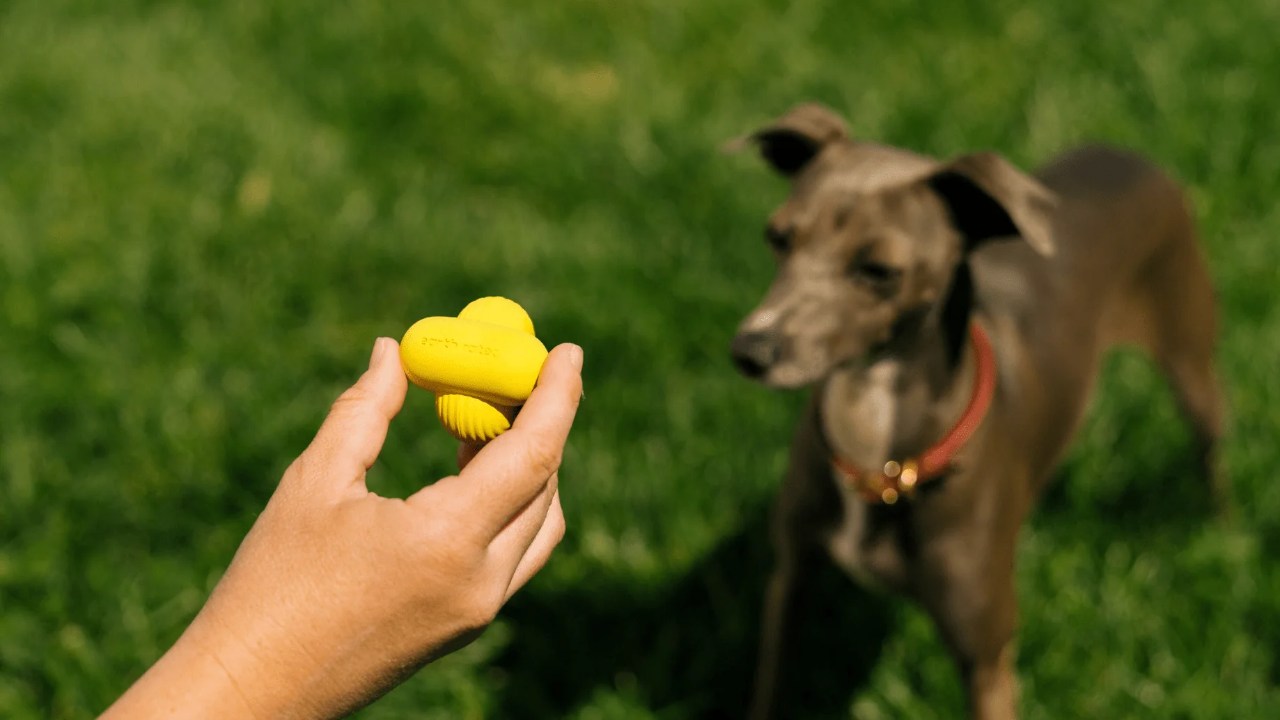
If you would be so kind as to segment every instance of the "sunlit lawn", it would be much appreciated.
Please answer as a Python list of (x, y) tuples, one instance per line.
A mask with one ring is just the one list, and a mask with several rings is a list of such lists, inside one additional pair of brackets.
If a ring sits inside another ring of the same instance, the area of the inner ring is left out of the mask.
[[(1222, 364), (1234, 417), (1225, 457), (1235, 489), (1233, 523), (1214, 521), (1168, 392), (1144, 360), (1127, 354), (1109, 363), (1091, 419), (1046, 503), (1023, 535), (1020, 559), (1022, 705), (1026, 718), (1273, 718), (1280, 639), (1280, 451), (1277, 209), (1280, 5), (1273, 2), (970, 2), (556, 3), (179, 3), (18, 0), (0, 4), (0, 717), (84, 718), (107, 706), (177, 635), (199, 607), (287, 464), (305, 444), (334, 397), (358, 375), (376, 335), (398, 336), (419, 316), (453, 313), (477, 295), (505, 294), (524, 303), (547, 342), (573, 340), (587, 349), (587, 394), (561, 479), (570, 532), (550, 565), (477, 644), (426, 670), (359, 715), (368, 718), (737, 717), (749, 686), (759, 592), (769, 560), (762, 525), (801, 397), (768, 392), (734, 375), (726, 356), (733, 326), (761, 295), (771, 271), (760, 228), (786, 188), (749, 155), (723, 156), (719, 144), (804, 100), (820, 100), (848, 115), (856, 134), (942, 156), (992, 147), (1027, 167), (1084, 138), (1127, 144), (1155, 158), (1190, 187), (1221, 296)], [(950, 718), (962, 715), (961, 689), (930, 623), (908, 604), (865, 594), (827, 573), (808, 597), (804, 639), (787, 675), (802, 716)], [(452, 470), (453, 448), (433, 420), (428, 394), (414, 391), (371, 480), (380, 491), (399, 495)]]

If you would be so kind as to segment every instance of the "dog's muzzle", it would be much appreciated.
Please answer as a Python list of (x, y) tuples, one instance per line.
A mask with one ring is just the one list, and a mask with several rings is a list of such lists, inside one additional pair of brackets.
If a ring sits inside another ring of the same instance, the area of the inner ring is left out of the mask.
[(734, 362), (742, 373), (750, 378), (757, 379), (765, 375), (780, 359), (781, 351), (781, 344), (775, 333), (764, 331), (738, 333), (732, 341), (731, 351)]

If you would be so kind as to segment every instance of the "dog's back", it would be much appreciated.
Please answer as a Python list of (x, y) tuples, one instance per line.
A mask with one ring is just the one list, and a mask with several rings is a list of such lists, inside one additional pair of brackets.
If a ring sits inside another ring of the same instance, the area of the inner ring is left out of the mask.
[[(1218, 438), (1222, 424), (1212, 360), (1216, 329), (1213, 288), (1185, 197), (1177, 184), (1156, 166), (1135, 153), (1103, 146), (1088, 146), (1063, 154), (1034, 174), (1058, 199), (1053, 226), (1055, 253), (1045, 258), (1020, 243), (992, 244), (972, 257), (980, 308), (992, 323), (1008, 381), (1005, 386), (1023, 393), (1011, 410), (1029, 421), (1015, 425), (1036, 430), (1027, 442), (1040, 467), (1032, 476), (1044, 480), (1067, 447), (1086, 407), (1094, 377), (1105, 352), (1119, 344), (1144, 348), (1169, 377), (1185, 413), (1191, 418), (1198, 436)], [(1214, 472), (1212, 457), (1205, 457), (1206, 471)]]

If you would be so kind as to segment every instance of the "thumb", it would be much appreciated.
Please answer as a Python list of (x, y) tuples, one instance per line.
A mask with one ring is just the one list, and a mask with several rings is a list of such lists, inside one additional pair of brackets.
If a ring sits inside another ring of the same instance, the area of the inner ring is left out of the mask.
[(398, 344), (394, 339), (382, 337), (375, 342), (368, 370), (336, 400), (312, 442), (299, 458), (297, 463), (308, 482), (325, 485), (341, 490), (353, 484), (363, 487), (365, 473), (375, 462), (383, 445), (391, 421), (402, 407), (407, 389), (407, 380), (399, 360)]
[(435, 507), (442, 502), (457, 502), (487, 544), (535, 499), (542, 494), (559, 467), (567, 438), (582, 396), (582, 349), (576, 345), (564, 344), (553, 349), (546, 360), (532, 394), (517, 415), (511, 429), (498, 437), (476, 453), (455, 476), (444, 478), (410, 496), (408, 503), (428, 508)]

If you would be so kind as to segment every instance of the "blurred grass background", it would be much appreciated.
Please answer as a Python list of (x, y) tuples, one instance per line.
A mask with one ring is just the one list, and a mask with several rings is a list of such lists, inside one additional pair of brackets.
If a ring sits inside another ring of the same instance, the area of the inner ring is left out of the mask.
[[(768, 392), (735, 376), (726, 358), (730, 334), (772, 275), (760, 227), (786, 187), (751, 156), (721, 156), (718, 145), (804, 100), (821, 100), (847, 115), (856, 134), (942, 156), (994, 147), (1028, 168), (1079, 140), (1110, 140), (1150, 154), (1189, 186), (1222, 299), (1221, 365), (1234, 417), (1225, 457), (1235, 487), (1233, 523), (1214, 522), (1167, 390), (1143, 359), (1123, 354), (1108, 364), (1093, 415), (1020, 548), (1022, 706), (1026, 717), (1268, 718), (1280, 707), (1280, 485), (1271, 480), (1277, 462), (1280, 252), (1277, 208), (1280, 4), (1078, 0), (1025, 5), (1009, 0), (917, 1), (621, 2), (298, 3), (9, 0), (0, 3), (0, 717), (76, 719), (100, 711), (170, 644), (201, 604), (285, 467), (309, 439), (334, 397), (361, 372), (375, 335), (398, 336), (417, 317), (454, 312), (477, 295), (504, 294), (525, 303), (545, 340), (585, 346), (587, 394), (561, 476), (570, 532), (550, 565), (478, 643), (428, 669), (359, 715), (363, 718), (679, 718), (739, 715), (750, 677), (759, 591), (768, 562), (761, 518), (777, 483), (799, 396)], [(951, 718), (962, 715), (962, 691), (929, 622), (911, 605), (862, 593), (827, 575), (807, 599), (805, 649), (788, 665), (792, 702), (808, 717)], [(433, 422), (429, 396), (417, 391), (395, 426), (371, 483), (397, 495), (452, 470), (453, 448)]]

